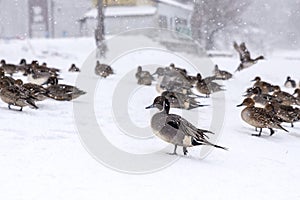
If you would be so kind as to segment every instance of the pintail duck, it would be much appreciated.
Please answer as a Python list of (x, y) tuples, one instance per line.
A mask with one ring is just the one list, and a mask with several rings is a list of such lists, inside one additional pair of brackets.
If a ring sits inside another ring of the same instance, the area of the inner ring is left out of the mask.
[(267, 104), (272, 103), (281, 103), (282, 101), (273, 96), (269, 94), (262, 93), (262, 91), (260, 87), (255, 87), (253, 88), (248, 88), (245, 95), (242, 96), (247, 97), (248, 97), (253, 99), (255, 103), (262, 107), (265, 107)]
[(170, 68), (180, 73), (185, 76), (186, 74), (187, 76), (187, 72), (186, 69), (175, 67), (175, 64), (173, 63), (172, 62), (169, 66)]
[(290, 123), (292, 128), (293, 127), (294, 127), (293, 123), (299, 121), (300, 121), (300, 112), (299, 108), (293, 108), (295, 107), (279, 104), (270, 103), (266, 105), (265, 109), (269, 112), (271, 116), (276, 116), (280, 118), (283, 122)]
[(22, 58), (20, 61), (18, 68), (18, 71), (22, 73), (23, 73), (24, 76), (27, 76), (31, 69), (31, 64), (27, 64), (26, 59)]
[[(187, 94), (190, 93), (191, 93), (191, 88), (193, 87), (191, 84), (182, 73), (178, 72), (178, 71), (171, 68), (165, 68), (164, 70), (158, 69), (156, 71), (158, 75), (158, 81), (156, 88), (159, 93), (161, 93), (164, 91), (169, 91)], [(163, 73), (163, 75), (160, 74)]]
[(250, 53), (247, 48), (244, 42), (239, 45), (235, 42), (234, 43), (234, 48), (239, 54), (240, 60), (241, 62), (237, 69), (234, 71), (240, 71), (242, 70), (250, 67), (258, 62), (258, 60), (264, 59), (264, 57), (262, 56), (258, 56), (257, 58), (253, 59), (251, 58)]
[(214, 75), (216, 78), (217, 79), (223, 80), (227, 80), (232, 78), (232, 74), (226, 71), (222, 70), (219, 69), (217, 64), (216, 66), (215, 64), (214, 72), (213, 70), (214, 74)]
[(209, 80), (210, 79), (202, 79), (202, 77), (200, 73), (198, 73), (197, 76), (198, 81), (197, 81), (196, 85), (196, 89), (201, 93), (206, 95), (207, 98), (208, 96), (209, 98), (210, 94), (221, 91), (225, 91), (226, 90), (222, 88), (223, 86), (218, 84), (214, 82)]
[(169, 143), (174, 144), (175, 148), (172, 154), (176, 154), (177, 146), (182, 146), (184, 155), (186, 155), (188, 151), (187, 152), (187, 147), (191, 147), (199, 145), (209, 145), (217, 148), (226, 149), (226, 148), (213, 144), (207, 140), (210, 138), (206, 135), (207, 133), (214, 134), (210, 131), (196, 128), (196, 127), (180, 116), (175, 114), (169, 114), (170, 106), (170, 102), (164, 97), (160, 96), (156, 97), (152, 105), (146, 107), (146, 109), (153, 108), (157, 108), (161, 111), (155, 114), (154, 114), (151, 120), (151, 127), (155, 135), (161, 139)]
[(287, 132), (289, 132), (281, 126), (282, 121), (277, 118), (272, 117), (268, 112), (268, 111), (263, 108), (255, 107), (255, 103), (252, 98), (247, 98), (239, 105), (236, 107), (245, 106), (247, 107), (243, 109), (241, 113), (241, 116), (244, 121), (250, 125), (255, 127), (256, 128), (260, 128), (260, 130), (259, 134), (251, 134), (254, 136), (261, 136), (262, 129), (267, 127), (270, 131), (270, 135), (271, 137), (274, 133), (274, 132), (273, 128), (277, 129), (281, 129)]
[(35, 104), (35, 98), (33, 97), (23, 88), (17, 84), (19, 83), (13, 85), (5, 87), (0, 89), (0, 97), (2, 100), (4, 102), (8, 104), (8, 108), (11, 109), (12, 104), (14, 106), (20, 107), (20, 111), (22, 111), (23, 107), (28, 106), (35, 109), (39, 109), (38, 108)]
[(253, 86), (254, 87), (259, 87), (261, 89), (262, 93), (268, 93), (274, 91), (274, 86), (271, 84), (261, 80), (262, 79), (258, 76), (256, 77), (252, 80), (250, 81), (255, 82)]
[(169, 101), (171, 108), (177, 108), (189, 110), (196, 108), (207, 106), (208, 105), (203, 105), (199, 103), (196, 99), (196, 97), (192, 97), (188, 95), (180, 93), (167, 91), (165, 91), (160, 95), (164, 97)]
[(77, 66), (73, 63), (69, 69), (68, 71), (71, 72), (80, 72), (80, 69), (77, 67), (75, 67)]
[(101, 64), (99, 63), (101, 62), (97, 61), (95, 69), (95, 74), (105, 78), (110, 75), (115, 73), (113, 71), (113, 70), (110, 65), (105, 64)]
[(47, 96), (53, 99), (60, 101), (70, 101), (77, 98), (82, 95), (86, 94), (87, 93), (83, 91), (74, 86), (67, 85), (63, 84), (60, 84), (56, 85), (52, 85), (46, 88), (47, 90)]
[(5, 76), (4, 70), (1, 68), (0, 69), (0, 88), (3, 88), (9, 86), (14, 85), (15, 81), (16, 80), (11, 77)]
[(17, 69), (18, 67), (16, 65), (12, 64), (7, 64), (5, 60), (3, 59), (0, 61), (1, 67), (4, 71), (5, 73), (10, 75), (11, 76), (15, 73), (19, 72), (18, 71)]
[(151, 73), (147, 71), (143, 71), (141, 66), (138, 66), (137, 73), (136, 72), (135, 76), (138, 80), (138, 84), (143, 85), (151, 85), (152, 83), (153, 78), (151, 74), (149, 74)]
[(28, 89), (29, 94), (33, 97), (38, 101), (42, 101), (46, 99), (47, 97), (48, 99), (48, 92), (43, 86), (31, 83), (26, 83), (21, 86), (26, 89), (27, 91)]
[(290, 88), (295, 88), (296, 86), (296, 81), (291, 79), (291, 78), (292, 77), (288, 76), (284, 84), (285, 87)]
[(279, 86), (274, 86), (274, 91), (273, 96), (277, 98), (278, 100), (282, 101), (282, 104), (285, 105), (300, 105), (300, 101), (297, 100), (297, 98), (290, 94), (286, 92), (282, 91), (281, 90)]

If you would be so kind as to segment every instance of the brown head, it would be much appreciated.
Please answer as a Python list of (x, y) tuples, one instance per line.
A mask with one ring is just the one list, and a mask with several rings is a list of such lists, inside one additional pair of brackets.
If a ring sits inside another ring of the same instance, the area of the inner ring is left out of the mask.
[(297, 94), (299, 98), (300, 96), (300, 89), (298, 87), (296, 90), (295, 88), (293, 95)]
[(244, 99), (244, 101), (240, 104), (236, 106), (238, 107), (242, 106), (251, 107), (255, 105), (255, 104), (254, 100), (251, 98), (248, 98)]
[(172, 68), (175, 68), (175, 64), (173, 63), (172, 62), (169, 66)]
[(252, 81), (258, 82), (262, 80), (261, 79), (259, 76), (256, 76)]
[(14, 82), (15, 85), (22, 86), (23, 85), (23, 81), (20, 79), (15, 80), (15, 84)]
[(6, 62), (3, 58), (0, 62), (3, 66), (4, 64), (5, 66)]
[(275, 92), (280, 92), (281, 90), (280, 86), (276, 85), (278, 86), (273, 86), (274, 93)]
[(270, 103), (269, 103), (265, 105), (265, 110), (268, 112), (275, 112), (275, 110), (274, 106)]

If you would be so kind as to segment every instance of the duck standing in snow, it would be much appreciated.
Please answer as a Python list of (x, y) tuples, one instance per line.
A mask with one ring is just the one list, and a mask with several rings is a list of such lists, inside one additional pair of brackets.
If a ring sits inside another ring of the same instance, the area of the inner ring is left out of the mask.
[(20, 111), (22, 111), (23, 107), (28, 106), (35, 109), (39, 109), (38, 108), (35, 104), (35, 100), (37, 100), (29, 94), (26, 89), (22, 88), (22, 87), (20, 84), (20, 82), (16, 81), (16, 84), (1, 88), (0, 89), (0, 97), (2, 101), (8, 104), (8, 108), (11, 109), (11, 106), (15, 106), (20, 107)]
[(244, 42), (239, 45), (235, 42), (234, 43), (234, 48), (239, 54), (240, 60), (241, 62), (237, 69), (234, 71), (240, 71), (250, 67), (258, 62), (258, 60), (264, 59), (264, 57), (262, 56), (258, 56), (257, 58), (253, 59), (251, 58), (250, 53), (247, 48)]
[(247, 107), (243, 109), (241, 113), (241, 117), (244, 121), (250, 125), (255, 127), (256, 128), (260, 128), (259, 134), (252, 134), (252, 136), (256, 136), (260, 137), (262, 132), (263, 127), (264, 128), (268, 128), (270, 131), (270, 136), (271, 136), (276, 132), (272, 129), (280, 129), (289, 132), (280, 125), (283, 121), (278, 118), (271, 117), (273, 116), (268, 113), (268, 111), (263, 108), (255, 107), (255, 103), (252, 98), (247, 98), (240, 104), (236, 107), (245, 106)]
[(284, 84), (285, 87), (290, 88), (295, 88), (296, 86), (296, 81), (291, 79), (291, 78), (292, 77), (288, 76)]
[(226, 148), (216, 145), (208, 141), (209, 137), (205, 134), (214, 134), (210, 131), (196, 128), (196, 127), (180, 116), (175, 114), (169, 114), (170, 104), (168, 100), (165, 97), (159, 96), (154, 99), (153, 104), (145, 108), (147, 109), (152, 108), (157, 108), (160, 110), (158, 113), (154, 114), (151, 120), (151, 126), (154, 133), (157, 136), (161, 139), (169, 143), (174, 144), (174, 150), (172, 154), (176, 154), (177, 146), (182, 146), (184, 155), (188, 154), (187, 148), (200, 145), (207, 145), (227, 150)]
[(261, 89), (262, 93), (268, 93), (274, 91), (274, 86), (271, 84), (267, 82), (260, 80), (262, 79), (258, 76), (257, 76), (251, 81), (254, 82), (255, 82), (253, 86), (253, 88), (255, 87), (259, 87)]

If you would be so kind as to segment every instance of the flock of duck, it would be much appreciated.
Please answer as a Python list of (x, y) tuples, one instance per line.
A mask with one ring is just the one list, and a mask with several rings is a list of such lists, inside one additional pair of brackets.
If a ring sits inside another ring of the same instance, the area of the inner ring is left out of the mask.
[[(139, 65), (136, 73), (137, 83), (143, 85), (151, 85), (152, 81), (156, 80), (156, 88), (160, 95), (156, 97), (151, 105), (145, 109), (156, 108), (160, 111), (153, 115), (151, 122), (151, 127), (155, 135), (165, 141), (174, 145), (174, 150), (172, 154), (176, 154), (177, 146), (183, 146), (183, 154), (186, 155), (188, 147), (200, 145), (207, 145), (227, 150), (227, 148), (214, 144), (209, 141), (209, 134), (213, 134), (211, 131), (202, 129), (196, 127), (180, 116), (175, 114), (170, 114), (170, 108), (192, 109), (208, 105), (202, 105), (198, 99), (202, 97), (192, 92), (193, 87), (201, 94), (206, 95), (203, 97), (209, 97), (212, 93), (224, 91), (224, 86), (218, 84), (217, 80), (226, 80), (231, 79), (233, 75), (229, 72), (222, 70), (216, 64), (212, 76), (203, 78), (199, 72), (196, 76), (188, 75), (187, 70), (183, 68), (176, 67), (173, 63), (164, 68), (160, 67), (152, 74), (147, 71), (143, 71)], [(291, 123), (292, 127), (294, 122), (300, 121), (300, 109), (294, 106), (300, 106), (300, 89), (296, 89), (293, 95), (281, 90), (279, 86), (264, 82), (260, 77), (256, 77), (253, 81), (255, 81), (254, 85), (246, 91), (245, 99), (239, 106), (247, 106), (241, 111), (241, 116), (244, 121), (250, 125), (260, 129), (258, 134), (252, 134), (255, 136), (261, 136), (262, 128), (268, 128), (273, 136), (275, 131), (272, 129), (279, 129), (287, 131), (280, 123)], [(246, 47), (245, 43), (238, 44), (234, 41), (234, 48), (239, 54), (241, 62), (235, 72), (243, 70), (250, 67), (258, 62), (264, 56), (259, 56), (254, 59), (251, 58), (250, 53)], [(297, 87), (295, 82), (289, 76), (284, 86), (289, 87)]]
[[(48, 67), (46, 63), (44, 63), (41, 65), (35, 60), (30, 63), (32, 64), (27, 64), (25, 59), (21, 59), (20, 64), (7, 64), (5, 60), (1, 60), (0, 75), (0, 97), (2, 101), (8, 104), (8, 108), (11, 109), (12, 106), (21, 108), (18, 110), (22, 111), (24, 106), (28, 106), (34, 109), (38, 109), (36, 102), (45, 100), (45, 99), (49, 98), (60, 101), (69, 101), (78, 97), (86, 93), (78, 88), (77, 87), (65, 84), (60, 84), (59, 81), (63, 79), (59, 77), (60, 69)], [(13, 75), (20, 72), (23, 76), (27, 76), (28, 83), (23, 83), (22, 79), (14, 79)], [(71, 72), (80, 72), (79, 68), (72, 64), (69, 70)]]
[[(202, 77), (201, 72), (194, 75), (188, 74), (187, 70), (172, 63), (168, 66), (164, 67), (158, 67), (154, 73), (143, 70), (142, 66), (138, 66), (135, 76), (139, 85), (145, 85), (150, 86), (155, 80), (156, 84), (156, 89), (159, 94), (150, 106), (145, 109), (156, 108), (159, 110), (151, 119), (151, 127), (155, 135), (165, 141), (174, 145), (174, 150), (172, 154), (176, 154), (177, 146), (183, 147), (183, 153), (185, 156), (188, 152), (186, 148), (201, 145), (207, 145), (227, 150), (227, 148), (220, 146), (209, 141), (209, 135), (215, 134), (208, 130), (198, 128), (179, 115), (169, 113), (171, 108), (176, 108), (189, 110), (207, 106), (200, 102), (200, 98), (209, 98), (211, 94), (218, 92), (225, 91), (225, 87), (217, 82), (220, 80), (229, 80), (234, 76), (229, 72), (220, 69), (216, 64), (212, 76)], [(0, 74), (0, 96), (3, 101), (8, 104), (9, 109), (13, 106), (20, 107), (20, 111), (26, 106), (37, 109), (36, 102), (44, 100), (48, 98), (61, 101), (69, 101), (86, 93), (74, 86), (58, 83), (63, 79), (59, 77), (60, 69), (48, 67), (46, 63), (40, 64), (36, 61), (32, 61), (31, 64), (27, 64), (24, 58), (18, 65), (8, 64), (3, 60), (1, 61)], [(260, 137), (264, 127), (270, 129), (270, 135), (274, 134), (274, 129), (279, 129), (287, 131), (281, 124), (284, 123), (290, 123), (292, 127), (294, 122), (300, 121), (300, 110), (296, 106), (300, 106), (300, 89), (295, 89), (294, 94), (290, 94), (281, 90), (279, 86), (262, 81), (260, 77), (254, 78), (254, 84), (251, 88), (247, 89), (244, 101), (239, 106), (247, 106), (241, 111), (241, 116), (244, 121), (256, 129), (260, 129), (258, 134), (252, 134)], [(238, 44), (234, 42), (234, 49), (238, 52), (240, 59), (240, 63), (235, 72), (243, 70), (250, 67), (258, 62), (263, 56), (252, 59), (245, 43)], [(97, 61), (95, 69), (95, 74), (104, 78), (114, 74), (112, 67)], [(22, 79), (13, 79), (14, 73), (21, 73), (27, 77), (28, 83), (23, 83)], [(288, 77), (284, 85), (287, 87), (296, 87), (297, 83)], [(81, 72), (73, 63), (68, 71), (71, 72)], [(198, 95), (194, 90), (203, 95)]]
[[(294, 122), (300, 121), (300, 109), (296, 106), (300, 106), (300, 89), (298, 88), (295, 89), (293, 94), (281, 90), (281, 89), (278, 85), (274, 85), (268, 82), (262, 81), (260, 77), (255, 77), (254, 81), (254, 85), (246, 90), (246, 94), (244, 95), (246, 98), (239, 106), (246, 106), (246, 108), (242, 110), (241, 115), (242, 119), (250, 125), (255, 127), (255, 129), (259, 128), (260, 129), (258, 134), (251, 134), (254, 136), (261, 136), (262, 130), (264, 128), (268, 128), (270, 131), (270, 136), (274, 134), (274, 129), (280, 129), (284, 131), (289, 132), (280, 124), (285, 123), (290, 123), (292, 128), (294, 126)], [(296, 88), (295, 82), (288, 76), (284, 86)]]

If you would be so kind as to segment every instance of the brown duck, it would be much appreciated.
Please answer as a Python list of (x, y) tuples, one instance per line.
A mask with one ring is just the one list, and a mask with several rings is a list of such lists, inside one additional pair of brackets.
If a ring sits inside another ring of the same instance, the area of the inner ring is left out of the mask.
[(282, 121), (278, 119), (271, 116), (268, 112), (268, 111), (263, 108), (254, 107), (255, 103), (252, 98), (247, 98), (239, 105), (237, 105), (237, 107), (241, 106), (245, 106), (247, 107), (243, 109), (241, 113), (241, 116), (244, 121), (250, 125), (255, 127), (256, 128), (260, 128), (259, 134), (252, 134), (252, 136), (256, 136), (260, 137), (262, 132), (263, 127), (264, 128), (268, 128), (270, 131), (270, 136), (271, 136), (275, 133), (273, 129), (273, 128), (277, 129), (281, 129), (287, 132), (289, 132), (281, 126)]

